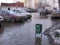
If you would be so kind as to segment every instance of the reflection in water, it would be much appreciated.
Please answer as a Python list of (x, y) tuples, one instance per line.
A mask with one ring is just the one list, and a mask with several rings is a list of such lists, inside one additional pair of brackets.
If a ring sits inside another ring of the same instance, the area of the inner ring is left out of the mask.
[(16, 23), (9, 22), (5, 22), (1, 25), (3, 25), (3, 27), (11, 27), (20, 26), (24, 24), (24, 22), (14, 22)]
[(0, 35), (3, 34), (4, 30), (4, 28), (0, 27)]
[(36, 37), (35, 40), (35, 45), (41, 45), (41, 38), (40, 37)]

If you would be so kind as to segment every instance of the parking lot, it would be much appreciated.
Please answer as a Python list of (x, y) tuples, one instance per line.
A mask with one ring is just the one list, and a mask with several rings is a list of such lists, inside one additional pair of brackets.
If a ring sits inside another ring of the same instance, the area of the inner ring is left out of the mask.
[[(48, 38), (48, 37), (43, 34), (42, 35), (42, 42), (40, 42), (37, 40), (36, 41), (35, 34), (35, 24), (42, 24), (43, 25), (42, 32), (42, 34), (45, 30), (46, 29), (49, 27), (50, 27), (57, 22), (59, 21), (52, 21), (50, 17), (51, 16), (41, 18), (39, 14), (37, 13), (32, 13), (31, 12), (32, 16), (31, 20), (29, 20), (22, 22), (14, 22), (16, 23), (8, 22), (3, 22), (2, 27), (0, 27), (0, 45), (37, 45), (36, 42), (39, 42), (38, 44), (39, 45), (41, 44), (40, 43), (42, 44), (41, 45), (50, 45)], [(47, 40), (47, 41), (46, 42), (46, 40)]]

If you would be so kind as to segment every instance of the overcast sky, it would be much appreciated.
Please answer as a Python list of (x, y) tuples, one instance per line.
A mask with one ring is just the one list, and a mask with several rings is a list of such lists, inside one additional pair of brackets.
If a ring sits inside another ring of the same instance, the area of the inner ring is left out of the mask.
[(0, 4), (2, 2), (6, 3), (10, 3), (20, 1), (18, 0), (0, 0)]
[(9, 3), (14, 1), (12, 0), (0, 0), (0, 4), (2, 2), (6, 2), (4, 3), (8, 2)]

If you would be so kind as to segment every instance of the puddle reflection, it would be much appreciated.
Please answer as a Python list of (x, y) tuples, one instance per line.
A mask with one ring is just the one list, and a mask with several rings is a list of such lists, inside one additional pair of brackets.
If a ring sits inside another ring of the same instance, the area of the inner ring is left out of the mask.
[(4, 27), (12, 27), (19, 26), (24, 24), (24, 22), (13, 22), (15, 23), (9, 22), (5, 22), (1, 25)]
[(2, 27), (0, 27), (0, 35), (3, 34), (4, 30), (4, 28)]
[(41, 45), (41, 41), (42, 41), (40, 37), (36, 37), (35, 40), (35, 45)]

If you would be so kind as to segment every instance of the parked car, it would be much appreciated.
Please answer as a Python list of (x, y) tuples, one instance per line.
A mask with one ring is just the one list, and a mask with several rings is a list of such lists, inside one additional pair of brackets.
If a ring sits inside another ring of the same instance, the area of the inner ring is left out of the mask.
[(17, 21), (21, 21), (25, 19), (24, 18), (25, 16), (19, 13), (18, 13), (11, 11), (2, 11), (2, 13), (0, 14), (4, 19), (5, 20), (13, 22)]
[(60, 19), (60, 10), (56, 10), (52, 12), (52, 16), (50, 17), (59, 17)]
[(40, 15), (46, 15), (50, 14), (48, 10), (46, 9), (41, 9), (40, 11)]
[(24, 10), (23, 9), (20, 9), (16, 10), (13, 11), (23, 14), (25, 14), (25, 19), (31, 19), (32, 15)]
[(1, 25), (4, 20), (4, 19), (1, 15), (0, 18), (0, 28), (1, 26)]
[(55, 10), (57, 9), (50, 7), (44, 7), (46, 8), (41, 8), (40, 11), (40, 15), (46, 15), (50, 14)]

